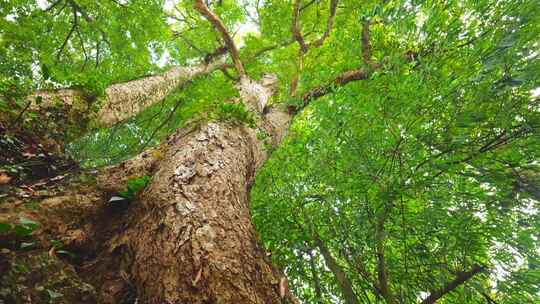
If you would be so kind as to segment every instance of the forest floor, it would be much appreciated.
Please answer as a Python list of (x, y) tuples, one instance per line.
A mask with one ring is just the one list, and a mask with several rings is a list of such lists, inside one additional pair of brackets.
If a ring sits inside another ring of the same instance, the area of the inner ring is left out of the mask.
[[(8, 129), (7, 123), (0, 121), (0, 303), (97, 303), (96, 280), (101, 280), (104, 276), (94, 276), (95, 264), (99, 262), (98, 256), (101, 248), (99, 241), (110, 237), (118, 225), (112, 223), (121, 219), (121, 216), (114, 216), (115, 210), (104, 210), (102, 194), (96, 190), (94, 172), (86, 172), (78, 167), (77, 163), (54, 148), (55, 144), (41, 136), (22, 129)], [(113, 216), (102, 212), (112, 212)]]

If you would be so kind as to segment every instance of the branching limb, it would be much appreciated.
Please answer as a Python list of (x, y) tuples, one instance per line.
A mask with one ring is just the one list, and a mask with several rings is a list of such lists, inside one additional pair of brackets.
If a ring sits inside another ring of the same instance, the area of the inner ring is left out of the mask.
[(83, 65), (81, 69), (82, 72), (86, 66), (87, 63), (89, 58), (85, 47), (84, 41), (80, 32), (78, 28), (77, 27), (76, 32), (77, 34), (80, 41), (80, 42), (84, 57), (84, 61)]
[(309, 48), (304, 39), (304, 38), (301, 33), (300, 28), (299, 20), (300, 18), (300, 8), (301, 0), (295, 0), (293, 8), (293, 16), (292, 27), (291, 29), (294, 39), (298, 42), (303, 53), (307, 52)]
[(334, 18), (337, 12), (338, 0), (331, 0), (330, 3), (330, 13), (327, 20), (327, 25), (325, 31), (321, 37), (313, 42), (308, 46), (312, 47), (320, 47), (329, 36), (333, 28), (334, 22)]
[(359, 304), (358, 298), (353, 289), (352, 284), (345, 272), (335, 259), (320, 237), (314, 229), (312, 229), (313, 238), (322, 255), (326, 265), (331, 270), (334, 275), (339, 286), (345, 298), (345, 302), (348, 304)]
[(320, 47), (329, 36), (333, 28), (334, 20), (337, 10), (338, 0), (330, 0), (330, 9), (328, 18), (326, 28), (322, 36), (310, 43), (306, 42), (301, 32), (300, 21), (300, 14), (301, 10), (312, 4), (301, 7), (301, 0), (295, 0), (293, 8), (293, 12), (292, 27), (291, 29), (294, 39), (298, 42), (303, 53), (307, 53), (311, 47)]
[(302, 104), (298, 105), (293, 105), (289, 106), (289, 112), (293, 114), (297, 113), (308, 105), (314, 100), (332, 92), (334, 92), (336, 88), (341, 87), (353, 81), (362, 80), (367, 79), (368, 73), (363, 69), (357, 69), (353, 70), (347, 71), (341, 74), (329, 83), (316, 87), (312, 89), (305, 93), (302, 97)]
[(385, 232), (384, 228), (386, 216), (387, 211), (385, 210), (384, 214), (380, 216), (377, 222), (376, 233), (376, 248), (377, 266), (377, 270), (378, 286), (381, 294), (388, 304), (392, 304), (397, 303), (389, 285), (388, 274), (386, 264), (385, 252), (384, 247), (385, 236)]
[(463, 272), (458, 273), (454, 280), (450, 281), (444, 286), (440, 289), (431, 292), (427, 298), (420, 303), (422, 304), (433, 304), (440, 299), (445, 295), (451, 292), (461, 285), (465, 283), (477, 274), (485, 270), (485, 267), (478, 265), (474, 265), (469, 271)]
[(100, 33), (102, 37), (103, 41), (110, 45), (107, 35), (100, 27), (96, 25), (94, 21), (88, 14), (79, 4), (72, 0), (67, 0), (72, 7), (74, 11), (75, 11), (81, 14), (81, 15), (91, 26), (95, 26), (95, 27)]
[(60, 48), (58, 51), (56, 58), (57, 61), (61, 60), (60, 59), (60, 57), (65, 48), (71, 37), (75, 31), (78, 25), (78, 19), (77, 12), (74, 7), (73, 10), (73, 17), (72, 26)]
[(219, 17), (210, 11), (208, 7), (203, 0), (195, 0), (194, 8), (210, 22), (220, 33), (231, 56), (235, 67), (241, 78), (245, 77), (247, 76), (243, 65), (240, 59), (238, 50), (231, 36), (225, 27), (225, 26)]

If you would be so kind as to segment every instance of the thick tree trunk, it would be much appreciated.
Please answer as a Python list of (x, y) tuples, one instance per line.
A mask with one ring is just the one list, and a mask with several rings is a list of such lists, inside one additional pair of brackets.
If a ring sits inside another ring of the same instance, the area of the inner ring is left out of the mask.
[[(161, 148), (164, 158), (156, 163), (149, 162), (135, 168), (151, 169), (152, 181), (130, 212), (130, 224), (115, 246), (127, 248), (132, 262), (128, 271), (141, 303), (286, 303), (295, 301), (286, 288), (286, 279), (272, 264), (258, 243), (251, 219), (249, 200), (249, 192), (257, 170), (268, 157), (263, 145), (276, 146), (285, 135), (291, 116), (278, 108), (273, 108), (265, 115), (259, 118), (258, 128), (252, 129), (238, 124), (221, 122), (206, 123), (191, 129), (187, 128), (172, 136)], [(268, 88), (245, 78), (241, 83), (241, 96), (249, 108), (262, 110), (270, 95)], [(257, 132), (267, 134), (266, 141), (258, 139)]]
[(256, 171), (265, 157), (254, 131), (247, 128), (220, 123), (211, 123), (203, 126), (195, 132), (173, 140), (164, 162), (159, 167), (133, 216), (130, 228), (125, 237), (134, 258), (131, 272), (134, 284), (138, 287), (140, 299), (143, 303), (281, 303), (280, 286), (282, 275), (274, 269), (265, 257), (264, 250), (258, 245), (251, 221), (249, 201), (249, 191)]
[[(280, 144), (295, 113), (312, 100), (328, 91), (325, 86), (315, 88), (318, 94), (308, 94), (302, 107), (286, 110), (280, 107), (268, 107), (267, 102), (274, 92), (275, 78), (267, 75), (258, 83), (243, 76), (239, 84), (240, 99), (257, 117), (257, 127), (252, 129), (238, 123), (212, 122), (180, 130), (159, 147), (160, 153), (145, 152), (122, 164), (102, 170), (96, 191), (104, 199), (125, 188), (125, 181), (132, 176), (152, 175), (151, 183), (141, 196), (124, 213), (108, 210), (107, 204), (100, 204), (96, 212), (92, 211), (87, 225), (73, 223), (73, 228), (65, 231), (67, 243), (84, 250), (91, 247), (95, 252), (94, 260), (85, 262), (79, 270), (81, 278), (95, 285), (100, 303), (117, 303), (126, 295), (135, 293), (141, 303), (294, 303), (298, 301), (288, 292), (286, 278), (273, 266), (258, 242), (251, 222), (249, 192), (257, 170), (269, 156), (264, 147), (272, 149)], [(350, 77), (337, 84), (343, 85), (359, 77)], [(111, 219), (104, 222), (101, 217)]]

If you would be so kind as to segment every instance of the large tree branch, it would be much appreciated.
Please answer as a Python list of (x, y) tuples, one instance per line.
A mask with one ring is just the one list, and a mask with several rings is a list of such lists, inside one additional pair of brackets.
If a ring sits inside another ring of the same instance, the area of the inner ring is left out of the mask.
[[(94, 124), (101, 127), (109, 127), (139, 113), (148, 107), (161, 101), (175, 89), (198, 77), (210, 74), (214, 71), (234, 67), (230, 64), (226, 63), (221, 55), (226, 50), (221, 47), (204, 57), (203, 63), (189, 67), (175, 66), (162, 74), (154, 75), (122, 83), (113, 84), (105, 90), (105, 95), (96, 114), (92, 116)], [(76, 100), (93, 101), (80, 90), (76, 89), (40, 90), (26, 98), (31, 104), (29, 110), (37, 110), (60, 106), (71, 111), (82, 104)], [(267, 46), (246, 57), (246, 62), (250, 62), (265, 53), (280, 47), (290, 45), (294, 41), (288, 41), (283, 43)], [(81, 122), (81, 112), (87, 109), (75, 109), (77, 113), (76, 121)], [(83, 113), (87, 118), (91, 113)], [(42, 102), (35, 102), (39, 98)]]
[[(126, 82), (114, 84), (108, 87), (105, 91), (105, 96), (101, 103), (100, 108), (95, 115), (94, 121), (97, 126), (109, 127), (135, 115), (152, 105), (161, 101), (175, 89), (198, 77), (206, 75), (216, 70), (225, 65), (225, 62), (221, 58), (208, 64), (203, 63), (190, 67), (175, 66), (162, 74), (150, 76)], [(87, 109), (75, 109), (82, 105), (87, 106), (86, 103), (77, 102), (77, 100), (89, 100), (82, 91), (75, 89), (62, 89), (53, 91), (39, 91), (27, 97), (27, 101), (32, 101), (32, 110), (38, 110), (50, 107), (54, 107), (60, 104), (62, 108), (76, 110), (79, 114)], [(34, 102), (39, 98), (42, 102)], [(80, 121), (81, 117), (79, 115), (76, 119)], [(90, 113), (83, 113), (87, 115)]]
[(444, 286), (440, 289), (431, 292), (427, 298), (420, 303), (422, 304), (433, 304), (440, 299), (445, 295), (451, 292), (461, 285), (468, 281), (474, 276), (479, 273), (485, 270), (485, 267), (478, 265), (474, 265), (469, 271), (463, 272), (458, 273), (455, 279), (449, 282)]
[(345, 298), (345, 302), (348, 304), (359, 304), (358, 299), (355, 293), (351, 282), (342, 268), (337, 262), (328, 249), (320, 237), (313, 228), (312, 235), (313, 233), (313, 238), (323, 257), (326, 265), (331, 270), (334, 275), (339, 286)]
[(336, 88), (341, 87), (349, 83), (354, 81), (367, 79), (368, 73), (363, 69), (355, 69), (344, 72), (337, 77), (333, 80), (323, 85), (314, 88), (310, 90), (303, 95), (301, 99), (302, 103), (299, 105), (290, 105), (288, 109), (290, 113), (295, 114), (297, 113), (308, 105), (314, 100), (332, 92), (334, 92)]
[(338, 0), (330, 0), (330, 5), (326, 28), (322, 36), (310, 43), (306, 42), (301, 32), (300, 21), (300, 13), (302, 9), (301, 4), (301, 0), (295, 0), (293, 7), (293, 12), (292, 25), (291, 30), (294, 38), (299, 44), (301, 48), (302, 53), (307, 53), (311, 47), (320, 47), (329, 36), (332, 30), (334, 22), (334, 18), (337, 12)]
[(194, 6), (196, 10), (200, 13), (212, 24), (221, 35), (227, 48), (228, 48), (230, 54), (236, 69), (239, 74), (241, 78), (246, 77), (246, 73), (244, 67), (240, 58), (238, 50), (231, 36), (228, 32), (225, 26), (219, 17), (209, 10), (209, 9), (203, 0), (196, 0)]

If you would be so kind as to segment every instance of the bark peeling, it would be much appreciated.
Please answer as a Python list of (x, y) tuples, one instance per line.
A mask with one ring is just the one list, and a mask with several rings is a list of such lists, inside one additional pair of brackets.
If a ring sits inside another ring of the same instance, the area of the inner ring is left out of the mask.
[(126, 238), (133, 253), (132, 278), (139, 290), (140, 300), (145, 303), (281, 303), (279, 283), (283, 275), (270, 265), (262, 248), (258, 245), (252, 224), (249, 206), (249, 191), (257, 167), (266, 156), (254, 130), (241, 126), (235, 126), (223, 123), (207, 123), (196, 132), (171, 139), (168, 154), (154, 175), (150, 186), (143, 195)]

